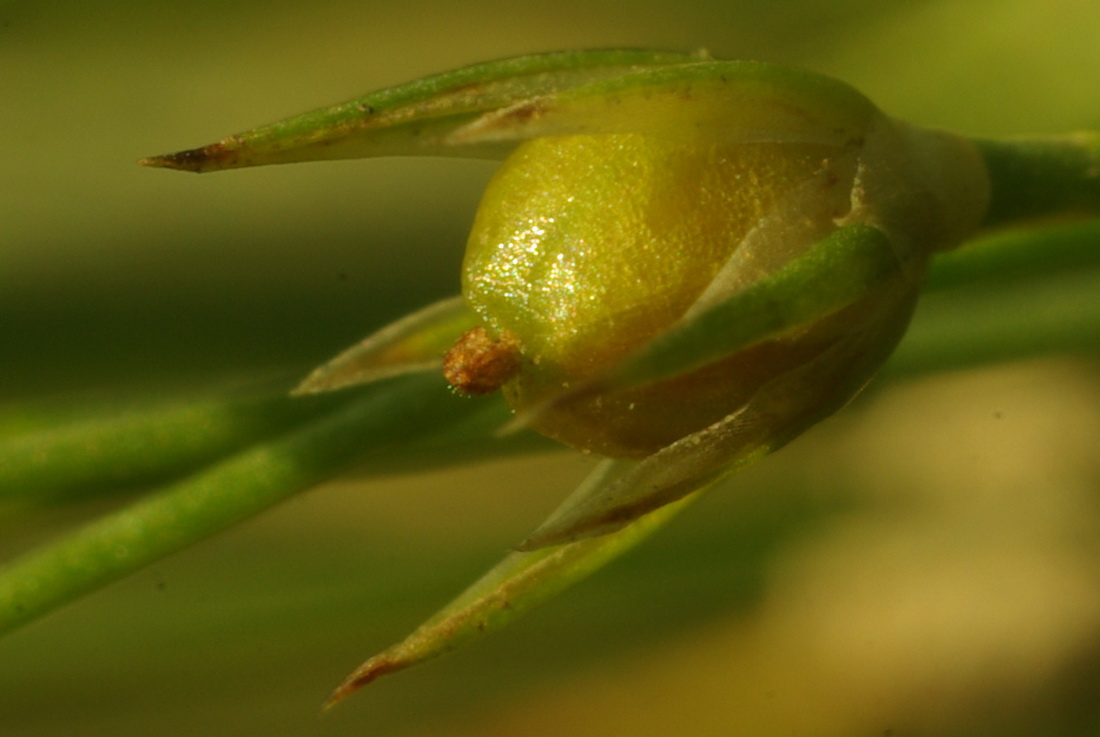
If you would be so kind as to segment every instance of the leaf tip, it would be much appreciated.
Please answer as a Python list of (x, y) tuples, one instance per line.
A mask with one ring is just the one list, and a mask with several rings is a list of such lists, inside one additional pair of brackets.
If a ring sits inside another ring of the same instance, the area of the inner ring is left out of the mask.
[(173, 153), (142, 158), (138, 162), (140, 166), (159, 168), (163, 168), (200, 173), (235, 167), (239, 159), (238, 152), (239, 147), (232, 138), (220, 142), (197, 148), (185, 150)]
[(523, 540), (517, 545), (512, 548), (512, 552), (519, 553), (530, 553), (562, 543), (569, 542), (568, 536), (563, 539), (558, 539), (562, 535), (549, 535), (536, 531)]
[(327, 381), (327, 377), (319, 368), (310, 373), (307, 377), (302, 380), (293, 388), (289, 391), (289, 396), (294, 397), (299, 397), (328, 392), (341, 387), (331, 386)]
[(554, 519), (545, 523), (514, 547), (515, 552), (528, 553), (560, 545), (575, 543), (586, 539), (604, 536), (622, 529), (639, 516), (631, 510), (624, 512), (612, 511), (600, 514), (579, 514), (575, 517), (560, 520)]
[(401, 670), (411, 664), (395, 658), (380, 655), (368, 660), (348, 676), (324, 701), (321, 708), (323, 712), (327, 712), (355, 692), (383, 675)]

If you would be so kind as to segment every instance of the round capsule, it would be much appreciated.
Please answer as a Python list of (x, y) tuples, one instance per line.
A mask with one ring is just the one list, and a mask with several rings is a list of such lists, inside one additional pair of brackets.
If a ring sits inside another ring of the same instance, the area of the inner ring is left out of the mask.
[[(681, 319), (751, 234), (808, 182), (821, 190), (815, 198), (828, 205), (817, 214), (827, 227), (849, 207), (852, 172), (834, 161), (837, 148), (811, 144), (769, 143), (728, 145), (634, 134), (540, 138), (523, 144), (507, 160), (488, 186), (473, 226), (463, 266), (463, 294), (483, 322), (476, 335), (460, 341), (447, 360), (447, 376), (459, 390), (482, 392), (499, 386), (517, 412), (538, 405), (619, 362)], [(837, 340), (847, 322), (833, 318), (752, 347), (690, 373), (643, 387), (556, 404), (533, 421), (535, 429), (576, 448), (612, 456), (643, 457), (744, 407), (763, 385), (808, 362)], [(746, 273), (767, 269), (767, 250), (743, 258)]]

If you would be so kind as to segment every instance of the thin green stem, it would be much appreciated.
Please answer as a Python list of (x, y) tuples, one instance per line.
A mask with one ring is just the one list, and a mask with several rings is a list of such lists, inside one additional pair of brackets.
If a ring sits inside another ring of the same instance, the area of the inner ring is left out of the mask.
[(370, 450), (448, 425), (469, 412), (470, 405), (450, 395), (437, 375), (418, 375), (380, 385), (377, 390), (271, 442), (241, 452), (126, 509), (104, 517), (57, 542), (29, 554), (0, 570), (0, 632), (10, 630), (86, 593), (259, 512), (366, 457)]
[(248, 446), (284, 432), (328, 412), (347, 400), (329, 397), (296, 402), (282, 394), (245, 399), (209, 399), (171, 403), (75, 422), (64, 422), (0, 439), (0, 499), (26, 499), (41, 503), (122, 491), (162, 483), (198, 470)]
[(1042, 228), (1015, 228), (993, 233), (956, 249), (936, 254), (925, 287), (925, 293), (1006, 281), (1035, 281), (1038, 277), (1074, 274), (1089, 269), (1100, 268), (1100, 218), (1081, 221), (1062, 223)]
[(1024, 138), (995, 141), (975, 140), (988, 166), (992, 187), (991, 203), (984, 225), (994, 226), (1052, 215), (1100, 212), (1100, 132), (1084, 132), (1047, 138)]

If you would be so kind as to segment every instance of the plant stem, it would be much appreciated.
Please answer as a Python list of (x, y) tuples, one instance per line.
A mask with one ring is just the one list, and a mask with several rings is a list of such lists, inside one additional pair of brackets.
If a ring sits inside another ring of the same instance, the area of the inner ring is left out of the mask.
[(197, 471), (227, 456), (332, 411), (344, 401), (329, 399), (296, 402), (283, 394), (249, 399), (207, 399), (158, 406), (75, 422), (59, 421), (33, 432), (0, 438), (0, 500), (22, 499), (42, 503), (121, 492), (163, 483)]
[(1100, 132), (1083, 132), (1056, 137), (1009, 139), (998, 141), (976, 140), (988, 167), (992, 186), (991, 204), (984, 225), (988, 227), (1050, 215), (1100, 213)]
[(97, 520), (61, 540), (24, 556), (0, 570), (0, 632), (11, 630), (67, 602), (263, 510), (362, 459), (370, 451), (445, 427), (470, 412), (470, 405), (450, 395), (437, 375), (417, 375), (382, 384), (364, 397), (272, 441), (253, 447), (120, 511)]

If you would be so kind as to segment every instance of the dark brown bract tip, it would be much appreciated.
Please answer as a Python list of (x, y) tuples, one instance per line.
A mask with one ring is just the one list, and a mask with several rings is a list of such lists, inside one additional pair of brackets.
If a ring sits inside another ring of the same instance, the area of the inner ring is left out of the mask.
[(520, 370), (520, 354), (518, 344), (512, 335), (507, 334), (495, 339), (483, 327), (475, 327), (465, 332), (445, 355), (443, 369), (444, 377), (455, 390), (463, 394), (480, 395), (492, 393), (500, 388)]
[(328, 711), (356, 691), (381, 676), (404, 669), (413, 663), (399, 661), (390, 657), (376, 656), (365, 663), (345, 679), (322, 704), (322, 711)]
[(140, 159), (138, 163), (143, 166), (173, 169), (198, 173), (232, 167), (237, 153), (234, 146), (228, 146), (225, 141), (198, 148), (185, 150), (179, 152)]

